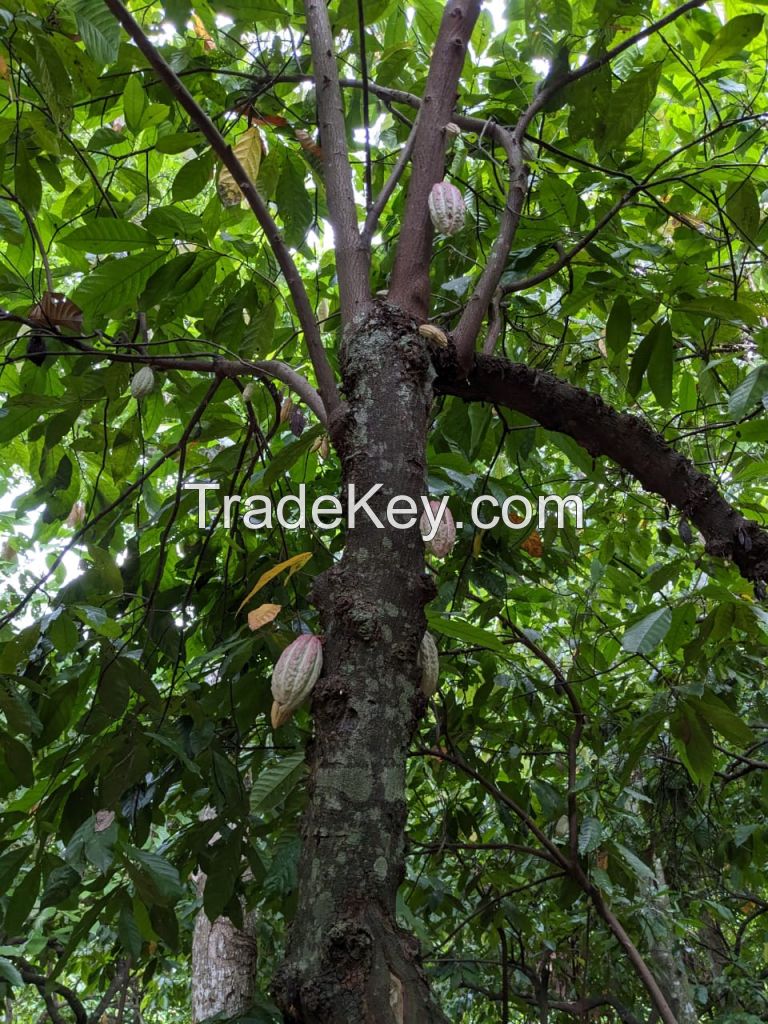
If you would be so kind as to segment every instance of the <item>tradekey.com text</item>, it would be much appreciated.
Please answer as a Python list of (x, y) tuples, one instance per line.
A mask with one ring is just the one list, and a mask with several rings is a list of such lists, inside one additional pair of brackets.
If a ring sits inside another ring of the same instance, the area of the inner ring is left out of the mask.
[[(395, 529), (409, 530), (419, 524), (425, 541), (433, 540), (440, 526), (449, 504), (447, 495), (437, 500), (421, 495), (420, 502), (407, 495), (393, 496), (382, 509), (375, 499), (384, 485), (376, 484), (363, 494), (358, 494), (353, 483), (348, 486), (346, 504), (338, 496), (322, 495), (308, 503), (305, 484), (299, 484), (298, 494), (285, 495), (275, 503), (269, 495), (258, 494), (244, 498), (240, 495), (224, 495), (223, 500), (223, 528), (230, 528), (234, 509), (242, 515), (241, 524), (251, 530), (270, 530), (276, 521), (285, 530), (305, 529), (310, 525), (320, 530), (336, 530), (346, 521), (347, 529), (354, 529), (363, 518), (377, 529), (385, 529), (386, 524)], [(571, 505), (576, 528), (583, 528), (583, 503), (577, 495), (543, 495), (538, 498), (535, 512), (533, 502), (523, 495), (511, 495), (501, 502), (493, 495), (483, 494), (471, 501), (470, 520), (475, 529), (490, 530), (502, 523), (509, 529), (526, 530), (537, 516), (537, 527), (542, 530), (552, 513), (556, 516), (558, 529), (564, 527), (567, 504)], [(199, 528), (204, 529), (209, 525), (206, 504), (206, 492), (219, 490), (219, 484), (188, 482), (184, 488), (198, 491), (197, 519)], [(459, 520), (454, 524), (460, 530), (465, 523)]]

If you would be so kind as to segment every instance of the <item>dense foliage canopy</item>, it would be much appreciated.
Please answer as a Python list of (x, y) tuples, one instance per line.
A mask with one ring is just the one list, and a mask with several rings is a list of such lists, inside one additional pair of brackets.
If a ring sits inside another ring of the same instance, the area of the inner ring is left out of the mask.
[[(187, 1021), (191, 931), (196, 912), (257, 917), (258, 998), (246, 1021), (282, 1020), (268, 993), (294, 910), (310, 708), (276, 731), (269, 725), (271, 666), (302, 629), (322, 632), (309, 588), (343, 551), (344, 530), (247, 528), (237, 504), (225, 526), (224, 495), (338, 494), (342, 470), (318, 398), (303, 326), (275, 251), (203, 132), (100, 0), (2, 0), (0, 11), (0, 575), (0, 980), (13, 1020), (69, 1020), (139, 1004), (146, 1022)], [(407, 872), (397, 907), (447, 1015), (456, 1022), (574, 1020), (598, 1005), (604, 1020), (647, 1021), (652, 1010), (641, 977), (585, 890), (552, 852), (571, 853), (671, 998), (690, 1000), (683, 1021), (753, 1024), (766, 1019), (768, 707), (764, 683), (768, 622), (761, 572), (741, 573), (696, 531), (696, 502), (675, 509), (594, 448), (500, 405), (443, 393), (431, 406), (427, 486), (464, 524), (448, 559), (426, 559), (438, 591), (426, 614), (440, 651), (440, 685), (416, 732), (408, 764)], [(618, 409), (639, 413), (749, 518), (767, 523), (768, 359), (765, 2), (697, 3), (551, 95), (524, 132), (529, 191), (480, 344), (595, 394)], [(293, 255), (334, 370), (340, 345), (339, 292), (309, 41), (299, 0), (152, 0), (132, 12), (162, 56), (239, 156)], [(492, 250), (508, 195), (507, 156), (487, 125), (513, 125), (540, 89), (673, 12), (673, 5), (622, 0), (509, 0), (480, 12), (461, 76), (445, 174), (468, 203), (464, 229), (432, 242), (430, 321), (450, 335)], [(412, 131), (444, 7), (435, 0), (330, 3), (360, 224), (390, 175)], [(585, 523), (549, 516), (523, 530), (472, 528), (468, 508), (477, 494), (580, 497)], [(411, 171), (406, 166), (373, 234), (371, 288), (387, 292)], [(153, 367), (153, 390), (137, 401), (129, 386), (141, 366)], [(215, 482), (201, 530), (194, 483)], [(266, 602), (281, 608), (261, 626), (247, 614)], [(190, 877), (199, 867), (208, 875), (202, 902)]]

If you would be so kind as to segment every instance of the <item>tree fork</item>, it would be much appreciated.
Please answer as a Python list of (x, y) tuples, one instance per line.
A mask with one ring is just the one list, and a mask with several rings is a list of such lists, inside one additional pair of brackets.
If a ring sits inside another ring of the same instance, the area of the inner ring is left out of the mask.
[[(425, 703), (418, 686), (417, 652), (425, 627), (424, 607), (435, 589), (425, 570), (423, 545), (417, 529), (397, 530), (386, 522), (381, 530), (359, 513), (356, 525), (348, 529), (343, 558), (317, 579), (312, 597), (320, 611), (325, 641), (324, 672), (313, 693), (314, 736), (308, 747), (309, 805), (304, 818), (297, 907), (285, 961), (273, 984), (279, 1006), (290, 1024), (394, 1024), (446, 1024), (446, 1019), (432, 1001), (418, 958), (418, 943), (396, 927), (396, 895), (404, 876), (405, 770), (410, 741)], [(393, 308), (379, 304), (349, 328), (340, 360), (347, 402), (332, 419), (332, 430), (343, 468), (344, 494), (352, 483), (359, 498), (379, 482), (383, 488), (370, 503), (382, 520), (387, 501), (399, 493), (417, 500), (424, 492), (426, 472), (426, 437), (433, 371), (416, 323)]]

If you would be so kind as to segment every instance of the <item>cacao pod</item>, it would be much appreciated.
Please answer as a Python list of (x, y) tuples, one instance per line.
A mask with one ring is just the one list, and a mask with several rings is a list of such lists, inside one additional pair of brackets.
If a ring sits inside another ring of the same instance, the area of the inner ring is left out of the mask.
[(432, 341), (441, 347), (447, 347), (448, 343), (447, 335), (439, 328), (431, 324), (421, 324), (418, 329), (420, 335)]
[(271, 686), (274, 703), (272, 709), (272, 724), (275, 729), (289, 720), (293, 712), (311, 692), (321, 672), (323, 663), (322, 646), (320, 639), (312, 634), (306, 634), (297, 638), (284, 650), (273, 669)]
[[(434, 535), (431, 540), (425, 542), (426, 550), (438, 558), (445, 558), (451, 551), (454, 545), (456, 537), (456, 528), (454, 519), (447, 505)], [(432, 528), (425, 511), (420, 519), (420, 531), (423, 538), (430, 533)], [(440, 503), (436, 501), (429, 501), (434, 516), (440, 507)]]
[(453, 235), (460, 231), (463, 226), (466, 212), (466, 207), (462, 195), (458, 188), (446, 181), (437, 183), (433, 186), (428, 199), (429, 212), (433, 225), (437, 231), (444, 235)]
[(301, 437), (306, 425), (306, 419), (300, 408), (294, 406), (290, 419), (290, 428), (295, 437)]
[(253, 383), (249, 382), (244, 388), (242, 394), (243, 400), (248, 403), (253, 398), (255, 387)]
[(421, 668), (420, 690), (428, 698), (434, 694), (437, 688), (439, 673), (439, 657), (435, 640), (429, 632), (425, 632), (422, 639), (417, 657), (417, 665)]
[(148, 366), (142, 366), (134, 375), (131, 381), (130, 388), (132, 396), (138, 400), (150, 394), (154, 388), (154, 374), (152, 368)]

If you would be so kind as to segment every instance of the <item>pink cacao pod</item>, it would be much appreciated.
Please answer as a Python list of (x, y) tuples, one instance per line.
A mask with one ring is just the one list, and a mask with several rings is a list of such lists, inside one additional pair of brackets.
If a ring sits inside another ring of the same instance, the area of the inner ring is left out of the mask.
[(323, 663), (322, 646), (320, 639), (312, 634), (305, 634), (297, 638), (284, 650), (273, 669), (271, 687), (274, 700), (271, 716), (273, 727), (278, 727), (289, 720), (293, 712), (311, 692), (321, 672)]
[[(456, 537), (456, 528), (454, 520), (449, 508), (446, 506), (436, 531), (431, 540), (425, 542), (426, 550), (438, 558), (445, 558), (451, 551), (454, 545)], [(420, 519), (420, 530), (422, 537), (426, 537), (431, 531), (432, 527), (425, 511)], [(440, 507), (440, 503), (434, 500), (429, 503), (434, 517)]]
[(466, 212), (466, 207), (462, 195), (458, 188), (446, 181), (435, 183), (429, 195), (428, 203), (431, 220), (436, 230), (443, 235), (453, 235), (460, 231), (463, 226)]

